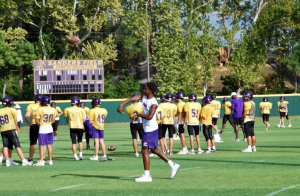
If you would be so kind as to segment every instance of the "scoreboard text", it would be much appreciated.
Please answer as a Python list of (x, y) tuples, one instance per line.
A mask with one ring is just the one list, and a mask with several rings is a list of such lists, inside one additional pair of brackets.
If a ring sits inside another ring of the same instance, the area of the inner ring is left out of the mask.
[(34, 89), (36, 95), (38, 93), (43, 94), (67, 94), (90, 93), (95, 93), (104, 92), (104, 85), (103, 60), (49, 60), (45, 61), (34, 61)]

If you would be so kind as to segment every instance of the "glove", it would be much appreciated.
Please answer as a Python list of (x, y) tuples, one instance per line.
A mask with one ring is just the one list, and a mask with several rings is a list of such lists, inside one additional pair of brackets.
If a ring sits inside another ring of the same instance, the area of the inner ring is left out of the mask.
[(202, 126), (200, 126), (200, 132), (202, 132)]

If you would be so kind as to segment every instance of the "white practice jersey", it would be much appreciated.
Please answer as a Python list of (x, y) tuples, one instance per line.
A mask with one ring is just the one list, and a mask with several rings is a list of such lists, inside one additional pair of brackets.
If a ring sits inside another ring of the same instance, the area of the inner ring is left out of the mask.
[[(151, 98), (152, 99), (147, 99), (147, 98), (144, 94), (142, 98), (143, 108), (143, 114), (148, 115), (150, 111), (152, 105), (157, 105), (158, 107), (158, 103), (155, 97)], [(144, 129), (145, 132), (152, 132), (158, 129), (158, 125), (156, 119), (156, 111), (152, 119), (150, 120), (143, 119)]]

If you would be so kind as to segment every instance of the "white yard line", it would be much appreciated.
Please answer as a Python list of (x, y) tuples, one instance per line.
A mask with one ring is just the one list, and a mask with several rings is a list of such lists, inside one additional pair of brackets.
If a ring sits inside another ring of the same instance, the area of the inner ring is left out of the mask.
[(281, 189), (270, 194), (266, 195), (267, 196), (272, 196), (278, 193), (285, 191), (285, 190), (294, 188), (298, 186), (300, 186), (300, 184), (296, 184), (298, 185), (295, 185)]
[(178, 169), (181, 170), (185, 170), (198, 169), (203, 167), (192, 167), (194, 168), (190, 168)]
[(124, 177), (111, 179), (112, 180), (116, 180), (128, 178), (134, 177), (138, 177), (144, 175), (142, 174), (138, 174), (140, 175), (136, 175)]
[(245, 163), (251, 163), (260, 162), (264, 162), (264, 160), (258, 160), (254, 161), (244, 162)]
[(81, 186), (86, 184), (79, 184), (77, 185), (76, 185), (64, 187), (58, 189), (54, 189), (51, 191), (58, 191), (59, 190), (71, 188)]

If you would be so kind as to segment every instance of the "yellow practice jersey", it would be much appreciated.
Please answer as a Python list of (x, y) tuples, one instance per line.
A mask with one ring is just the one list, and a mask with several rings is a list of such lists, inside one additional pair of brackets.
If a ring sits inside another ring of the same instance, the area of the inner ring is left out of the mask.
[(187, 120), (187, 124), (194, 125), (199, 125), (199, 115), (201, 110), (201, 106), (200, 103), (196, 102), (188, 102), (186, 103), (185, 103), (184, 107), (184, 111), (187, 112), (188, 112)]
[(232, 113), (231, 104), (232, 106), (231, 102), (227, 101), (226, 102), (222, 104), (222, 105), (224, 112), (225, 115), (228, 115)]
[(284, 101), (282, 102), (278, 101), (278, 105), (277, 103), (280, 112), (287, 112), (287, 108), (289, 103), (288, 101)]
[(36, 111), (40, 106), (40, 104), (36, 103), (32, 103), (34, 104), (29, 104), (27, 107), (26, 112), (30, 112), (31, 118), (31, 124), (35, 124)]
[(159, 105), (156, 111), (156, 115), (157, 117), (156, 121), (157, 119), (157, 124), (161, 124), (162, 120), (162, 116), (163, 108), (160, 106)]
[(84, 109), (86, 115), (88, 115), (90, 109), (87, 107), (82, 108)]
[(175, 104), (171, 103), (165, 103), (161, 104), (161, 106), (163, 111), (162, 114), (162, 124), (169, 125), (174, 124), (174, 117), (177, 112), (177, 108)]
[(16, 129), (16, 125), (14, 119), (17, 118), (17, 110), (14, 108), (9, 107), (5, 107), (1, 109), (0, 110), (0, 116), (1, 132), (12, 130), (14, 130)]
[(245, 120), (244, 122), (247, 121), (254, 121), (255, 119), (256, 106), (254, 102), (252, 101), (246, 101), (248, 102), (244, 102), (244, 108), (243, 106), (244, 111), (247, 111)]
[(125, 111), (127, 115), (131, 118), (135, 116), (135, 115), (139, 113), (143, 113), (143, 106), (139, 104), (134, 104), (129, 106), (128, 106)]
[(34, 117), (41, 120), (39, 120), (40, 122), (40, 126), (47, 126), (52, 124), (52, 119), (55, 118), (58, 113), (57, 113), (56, 109), (52, 108), (53, 107), (44, 106), (43, 107), (39, 107), (36, 111), (36, 117)]
[(65, 108), (64, 112), (64, 116), (67, 117), (68, 113), (66, 112), (71, 108), (73, 107), (67, 107), (69, 108)]
[(104, 130), (104, 125), (105, 119), (107, 115), (107, 110), (103, 108), (95, 107), (97, 108), (94, 108), (90, 110), (88, 116), (89, 114), (89, 120), (92, 120), (93, 121), (92, 126), (99, 130)]
[(62, 111), (60, 107), (56, 106), (56, 108), (55, 108), (58, 114), (59, 113)]
[(214, 110), (211, 106), (212, 105), (207, 105), (203, 106), (203, 107), (200, 114), (200, 118), (203, 119), (204, 119), (203, 124), (206, 125), (212, 125), (212, 118)]
[(71, 129), (83, 129), (83, 127), (84, 119), (86, 115), (84, 109), (80, 108), (82, 107), (73, 106), (73, 107), (68, 108), (67, 112), (67, 116), (69, 120), (69, 125)]
[(221, 105), (220, 101), (212, 100), (210, 104), (211, 107), (213, 111), (211, 112), (213, 112), (213, 116), (216, 115), (220, 116), (218, 115), (220, 115), (220, 111)]
[[(185, 103), (186, 102), (181, 101), (179, 103), (178, 101), (177, 107), (177, 111), (178, 113), (182, 113), (181, 117), (183, 117), (180, 119), (184, 119), (185, 115), (184, 107)], [(178, 122), (180, 123), (178, 124), (183, 124), (183, 122), (182, 123)], [(185, 120), (180, 120), (182, 121), (184, 121)]]
[(261, 113), (264, 114), (270, 114), (270, 110), (272, 109), (272, 104), (269, 102), (261, 102), (259, 105), (260, 110), (261, 108)]

